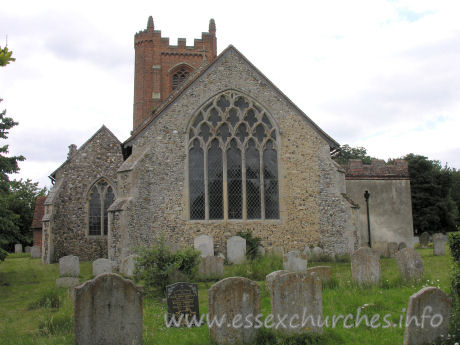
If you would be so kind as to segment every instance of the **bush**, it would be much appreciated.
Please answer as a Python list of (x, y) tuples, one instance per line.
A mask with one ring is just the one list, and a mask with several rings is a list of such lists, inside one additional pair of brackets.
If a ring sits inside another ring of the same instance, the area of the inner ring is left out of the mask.
[(1, 248), (0, 249), (0, 261), (4, 261), (6, 257), (9, 254), (6, 251)]
[(454, 262), (451, 275), (452, 279), (451, 283), (452, 289), (452, 299), (451, 320), (449, 333), (453, 335), (452, 344), (460, 339), (460, 232), (457, 232), (448, 234), (448, 242), (452, 256), (455, 262)]
[(136, 261), (136, 267), (134, 277), (136, 282), (144, 280), (144, 290), (147, 294), (156, 295), (160, 295), (165, 293), (166, 286), (178, 281), (191, 281), (196, 278), (200, 259), (200, 252), (192, 248), (183, 249), (174, 253), (165, 245), (164, 241), (160, 241), (157, 245), (149, 249), (145, 248), (138, 250), (139, 257)]
[(61, 303), (59, 293), (57, 289), (58, 288), (51, 288), (42, 292), (37, 299), (33, 302), (29, 304), (28, 308), (29, 310), (33, 309), (44, 308), (53, 308), (57, 309), (60, 307)]
[(249, 231), (242, 232), (238, 232), (237, 235), (245, 239), (246, 241), (246, 257), (251, 260), (253, 260), (259, 257), (258, 250), (258, 248), (261, 244), (261, 239), (257, 237), (253, 237), (252, 230), (247, 230)]
[(459, 266), (460, 264), (460, 232), (454, 232), (448, 234), (448, 242), (450, 249), (450, 251), (454, 259)]

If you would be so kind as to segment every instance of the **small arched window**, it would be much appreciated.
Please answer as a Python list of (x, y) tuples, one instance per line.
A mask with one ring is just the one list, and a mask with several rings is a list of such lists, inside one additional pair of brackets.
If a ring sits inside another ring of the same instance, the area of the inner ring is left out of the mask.
[(244, 220), (261, 219), (279, 219), (279, 208), (277, 143), (278, 133), (267, 112), (257, 103), (234, 91), (230, 91), (219, 95), (207, 103), (195, 114), (188, 131), (188, 175), (190, 220), (199, 220), (238, 219)]
[(115, 199), (114, 189), (111, 187), (105, 179), (102, 179), (93, 185), (88, 194), (88, 204), (89, 211), (88, 234), (91, 236), (103, 236), (108, 234), (108, 209)]
[(180, 67), (172, 76), (172, 90), (174, 90), (179, 87), (181, 83), (182, 83), (186, 80), (190, 73), (190, 71), (184, 67)]

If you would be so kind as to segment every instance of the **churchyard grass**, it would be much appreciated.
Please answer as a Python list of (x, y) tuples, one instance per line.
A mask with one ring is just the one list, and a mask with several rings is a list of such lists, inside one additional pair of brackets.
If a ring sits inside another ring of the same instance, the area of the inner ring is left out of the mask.
[[(55, 289), (55, 281), (59, 276), (58, 264), (42, 265), (38, 259), (31, 259), (28, 254), (9, 255), (5, 262), (0, 263), (0, 345), (7, 344), (73, 344), (73, 308), (66, 289)], [(400, 279), (395, 258), (381, 259), (382, 281), (377, 287), (361, 287), (351, 282), (350, 262), (331, 263), (319, 262), (309, 262), (308, 267), (328, 265), (332, 267), (333, 283), (325, 284), (323, 291), (323, 316), (356, 314), (356, 308), (363, 307), (361, 315), (365, 314), (370, 317), (374, 314), (392, 314), (391, 320), (398, 325), (402, 308), (407, 308), (409, 296), (418, 291), (424, 286), (438, 286), (445, 292), (450, 293), (449, 275), (451, 266), (450, 255), (434, 257), (432, 249), (417, 249), (423, 259), (425, 274), (424, 280), (417, 283), (405, 283)], [(364, 322), (357, 328), (345, 329), (340, 321), (335, 329), (326, 328), (323, 335), (319, 337), (311, 337), (310, 342), (289, 340), (274, 336), (273, 331), (263, 332), (260, 344), (274, 345), (289, 344), (373, 344), (386, 345), (402, 344), (404, 328), (372, 329), (365, 326)], [(168, 311), (165, 303), (159, 298), (144, 297), (144, 344), (169, 345), (209, 345), (209, 335), (207, 326), (196, 328), (166, 328), (163, 315)], [(279, 259), (267, 258), (259, 264), (246, 263), (242, 266), (225, 266), (225, 276), (237, 273), (259, 278), (258, 283), (261, 288), (261, 310), (266, 317), (270, 312), (270, 298), (264, 287), (264, 274), (266, 270), (281, 269), (282, 265)], [(207, 313), (208, 288), (215, 282), (198, 282), (199, 290), (200, 313)], [(91, 278), (91, 262), (81, 262), (81, 282)]]

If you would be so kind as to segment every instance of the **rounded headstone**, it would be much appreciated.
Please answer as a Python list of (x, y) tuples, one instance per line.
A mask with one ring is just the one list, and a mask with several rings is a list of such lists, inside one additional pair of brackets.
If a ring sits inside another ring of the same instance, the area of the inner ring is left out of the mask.
[(332, 268), (329, 266), (317, 266), (315, 267), (314, 267), (307, 269), (307, 273), (315, 273), (319, 277), (321, 281), (328, 281), (332, 279)]
[(23, 250), (22, 244), (15, 244), (14, 249), (15, 247), (15, 254), (22, 254)]
[(428, 246), (429, 240), (430, 237), (428, 232), (424, 232), (420, 235), (419, 240), (420, 246), (424, 248)]
[(289, 271), (285, 270), (277, 270), (279, 271), (275, 271), (267, 275), (266, 276), (265, 283), (265, 287), (267, 291), (267, 292), (271, 293), (272, 292), (273, 284), (274, 280), (279, 276), (283, 274), (290, 273)]
[(368, 247), (362, 247), (354, 252), (351, 257), (351, 263), (352, 279), (359, 284), (376, 284), (380, 281), (381, 277), (380, 256), (377, 252), (372, 249)]
[(322, 248), (318, 247), (314, 247), (311, 252), (312, 258), (313, 260), (317, 260), (318, 259), (322, 256), (324, 251), (323, 250)]
[(307, 259), (305, 255), (301, 254), (297, 251), (291, 251), (286, 254), (284, 254), (283, 259), (283, 269), (292, 272), (305, 273), (307, 270)]
[(31, 252), (31, 258), (41, 258), (41, 248), (38, 246), (33, 246), (31, 249), (30, 254)]
[(60, 276), (63, 277), (78, 277), (80, 274), (80, 268), (79, 259), (78, 257), (73, 255), (68, 255), (70, 256), (65, 256), (60, 258), (59, 261), (59, 266)]
[(246, 240), (243, 238), (239, 236), (233, 236), (227, 240), (227, 258), (230, 263), (236, 264), (240, 264), (244, 262), (245, 261), (246, 253)]
[(212, 256), (214, 256), (214, 246), (213, 239), (211, 236), (205, 235), (200, 235), (194, 238), (194, 248), (201, 252), (200, 253), (201, 257)]
[(305, 256), (306, 254), (307, 259), (310, 259), (312, 254), (311, 251), (311, 250), (307, 245), (302, 252)]
[(94, 261), (92, 266), (93, 270), (93, 276), (97, 277), (96, 276), (107, 273), (112, 273), (112, 263), (109, 259), (101, 258)]

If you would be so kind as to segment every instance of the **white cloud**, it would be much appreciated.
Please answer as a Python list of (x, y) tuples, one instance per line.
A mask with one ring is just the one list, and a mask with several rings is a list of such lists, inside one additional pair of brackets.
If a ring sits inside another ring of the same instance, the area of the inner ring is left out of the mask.
[(0, 104), (20, 125), (11, 131), (9, 142), (12, 153), (22, 154), (29, 159), (21, 165), (21, 175), (46, 184), (46, 176), (61, 164), (67, 153), (67, 146), (73, 142), (79, 146), (104, 123), (122, 140), (128, 137), (132, 124), (134, 33), (145, 28), (147, 17), (153, 15), (157, 29), (175, 45), (177, 37), (186, 37), (189, 44), (207, 30), (210, 17), (216, 20), (219, 52), (232, 43), (331, 136), (340, 142), (367, 147), (370, 153), (381, 158), (400, 156), (412, 152), (443, 160), (460, 169), (460, 144), (455, 139), (459, 128), (460, 94), (460, 73), (457, 66), (460, 59), (460, 23), (457, 17), (460, 5), (454, 1), (405, 0), (395, 1), (332, 1), (308, 2), (289, 0), (281, 4), (277, 1), (238, 1), (220, 7), (214, 1), (162, 3), (147, 1), (118, 5), (108, 1), (81, 1), (74, 3), (58, 1), (18, 1), (3, 3), (0, 15), (0, 43), (6, 34), (17, 61), (0, 70), (0, 94), (4, 101)]

